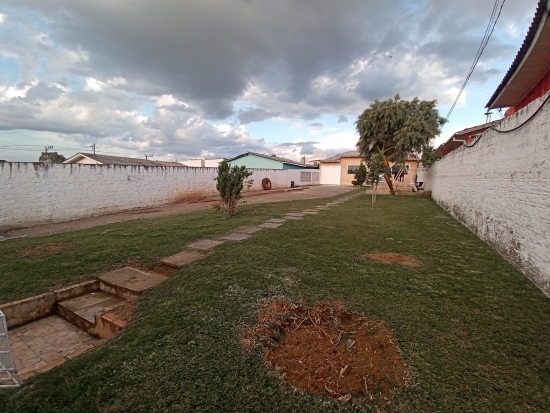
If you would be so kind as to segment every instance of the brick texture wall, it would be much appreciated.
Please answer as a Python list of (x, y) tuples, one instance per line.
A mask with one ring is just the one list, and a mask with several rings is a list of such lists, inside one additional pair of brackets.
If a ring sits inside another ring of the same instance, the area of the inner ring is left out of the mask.
[[(424, 180), (426, 188), (432, 190), (432, 198), (442, 207), (493, 247), (518, 268), (549, 296), (550, 292), (550, 102), (534, 118), (515, 132), (504, 134), (489, 130), (484, 133), (476, 145), (470, 148), (462, 146), (445, 157), (419, 176), (419, 181)], [(509, 130), (518, 126), (531, 116), (540, 106), (544, 98), (540, 98), (504, 120), (498, 127), (503, 130)]]
[[(216, 194), (214, 178), (217, 174), (217, 168), (190, 168), (96, 165), (49, 165), (37, 163), (6, 163), (0, 163), (0, 230), (17, 227), (23, 227), (53, 222), (60, 222), (84, 217), (140, 208), (157, 206), (173, 202), (176, 198), (190, 200), (197, 197)], [(290, 187), (290, 181), (294, 179), (296, 186), (301, 184), (293, 170), (271, 170), (255, 169), (253, 174), (254, 184), (250, 190), (261, 190), (261, 182), (263, 178), (270, 178), (273, 189)], [(318, 178), (316, 182), (305, 182), (305, 186), (318, 184)]]

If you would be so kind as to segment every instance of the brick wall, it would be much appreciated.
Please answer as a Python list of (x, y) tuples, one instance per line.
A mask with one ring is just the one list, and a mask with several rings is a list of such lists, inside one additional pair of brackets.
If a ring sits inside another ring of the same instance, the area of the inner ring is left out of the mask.
[[(147, 167), (139, 166), (85, 165), (51, 165), (36, 163), (6, 163), (0, 163), (0, 230), (63, 221), (139, 208), (158, 206), (172, 202), (177, 198), (184, 199), (191, 199), (201, 196), (216, 194), (215, 184), (216, 168)], [(270, 178), (273, 189), (290, 187), (290, 181), (294, 180), (297, 186), (301, 184), (291, 170), (269, 170), (255, 169), (253, 174), (254, 184), (250, 190), (261, 190), (261, 182), (263, 178)], [(307, 182), (307, 186), (316, 184)]]
[[(515, 265), (548, 295), (550, 292), (550, 103), (547, 103), (534, 119), (515, 132), (504, 134), (489, 130), (484, 133), (476, 145), (470, 148), (463, 146), (452, 152), (426, 171), (419, 171), (419, 181), (424, 180), (426, 189), (432, 190), (432, 197), (437, 203), (497, 250), (509, 261)], [(497, 128), (504, 130), (510, 130), (521, 124), (539, 108), (544, 98), (540, 98), (504, 120)]]

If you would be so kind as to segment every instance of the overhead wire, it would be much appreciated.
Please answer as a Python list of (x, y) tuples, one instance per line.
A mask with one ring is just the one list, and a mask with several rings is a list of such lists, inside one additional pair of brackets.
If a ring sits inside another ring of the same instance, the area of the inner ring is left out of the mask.
[[(484, 35), (477, 52), (472, 64), (463, 84), (456, 97), (446, 117), (447, 121), (448, 120), (459, 100), (463, 91), (464, 91), (466, 86), (478, 63), (488, 43), (498, 21), (502, 11), (504, 5), (506, 0), (502, 0), (502, 2), (500, 5), (500, 10), (498, 7), (500, 0), (495, 0), (492, 13)], [(496, 12), (497, 8), (499, 11), (497, 15)]]

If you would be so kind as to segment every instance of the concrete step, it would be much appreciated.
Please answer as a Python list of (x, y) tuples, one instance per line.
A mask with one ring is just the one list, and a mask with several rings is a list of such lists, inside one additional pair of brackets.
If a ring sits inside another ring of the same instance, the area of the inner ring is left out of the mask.
[(109, 311), (126, 302), (126, 300), (112, 294), (102, 291), (97, 291), (59, 302), (56, 307), (57, 314), (82, 330), (92, 335), (95, 335), (96, 321), (96, 314), (100, 315)]
[(157, 285), (166, 279), (166, 277), (160, 274), (144, 271), (130, 267), (125, 267), (125, 268), (102, 274), (98, 278), (100, 282), (100, 289), (125, 299), (130, 299), (136, 297), (145, 291)]

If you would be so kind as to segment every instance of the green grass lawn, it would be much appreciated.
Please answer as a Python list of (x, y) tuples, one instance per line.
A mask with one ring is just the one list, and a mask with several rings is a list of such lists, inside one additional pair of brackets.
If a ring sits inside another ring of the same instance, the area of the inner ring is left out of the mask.
[[(105, 346), (51, 371), (29, 379), (20, 390), (0, 393), (0, 412), (148, 412), (203, 411), (305, 412), (350, 411), (356, 409), (431, 412), (492, 412), (549, 411), (550, 400), (550, 300), (499, 255), (427, 198), (378, 196), (377, 210), (370, 210), (370, 198), (358, 191), (359, 196), (330, 210), (254, 234), (249, 240), (237, 243), (226, 242), (205, 259), (189, 265), (140, 298), (134, 325)], [(263, 365), (259, 352), (244, 353), (239, 343), (240, 332), (254, 322), (258, 300), (279, 297), (314, 304), (323, 299), (343, 299), (346, 309), (387, 321), (399, 343), (405, 363), (412, 368), (415, 385), (394, 394), (390, 405), (382, 407), (361, 399), (358, 406), (298, 393), (280, 385), (277, 376)], [(152, 269), (162, 257), (178, 252), (190, 241), (223, 235), (240, 226), (257, 224), (269, 218), (326, 202), (320, 199), (285, 203), (239, 206), (240, 213), (232, 218), (210, 210), (159, 219), (133, 221), (53, 236), (0, 243), (0, 303), (44, 292), (57, 285), (68, 284), (130, 261)], [(366, 252), (397, 252), (410, 255), (424, 263), (419, 269), (383, 264), (357, 258)], [(45, 243), (72, 243), (70, 248), (51, 255), (15, 258), (14, 251)]]

